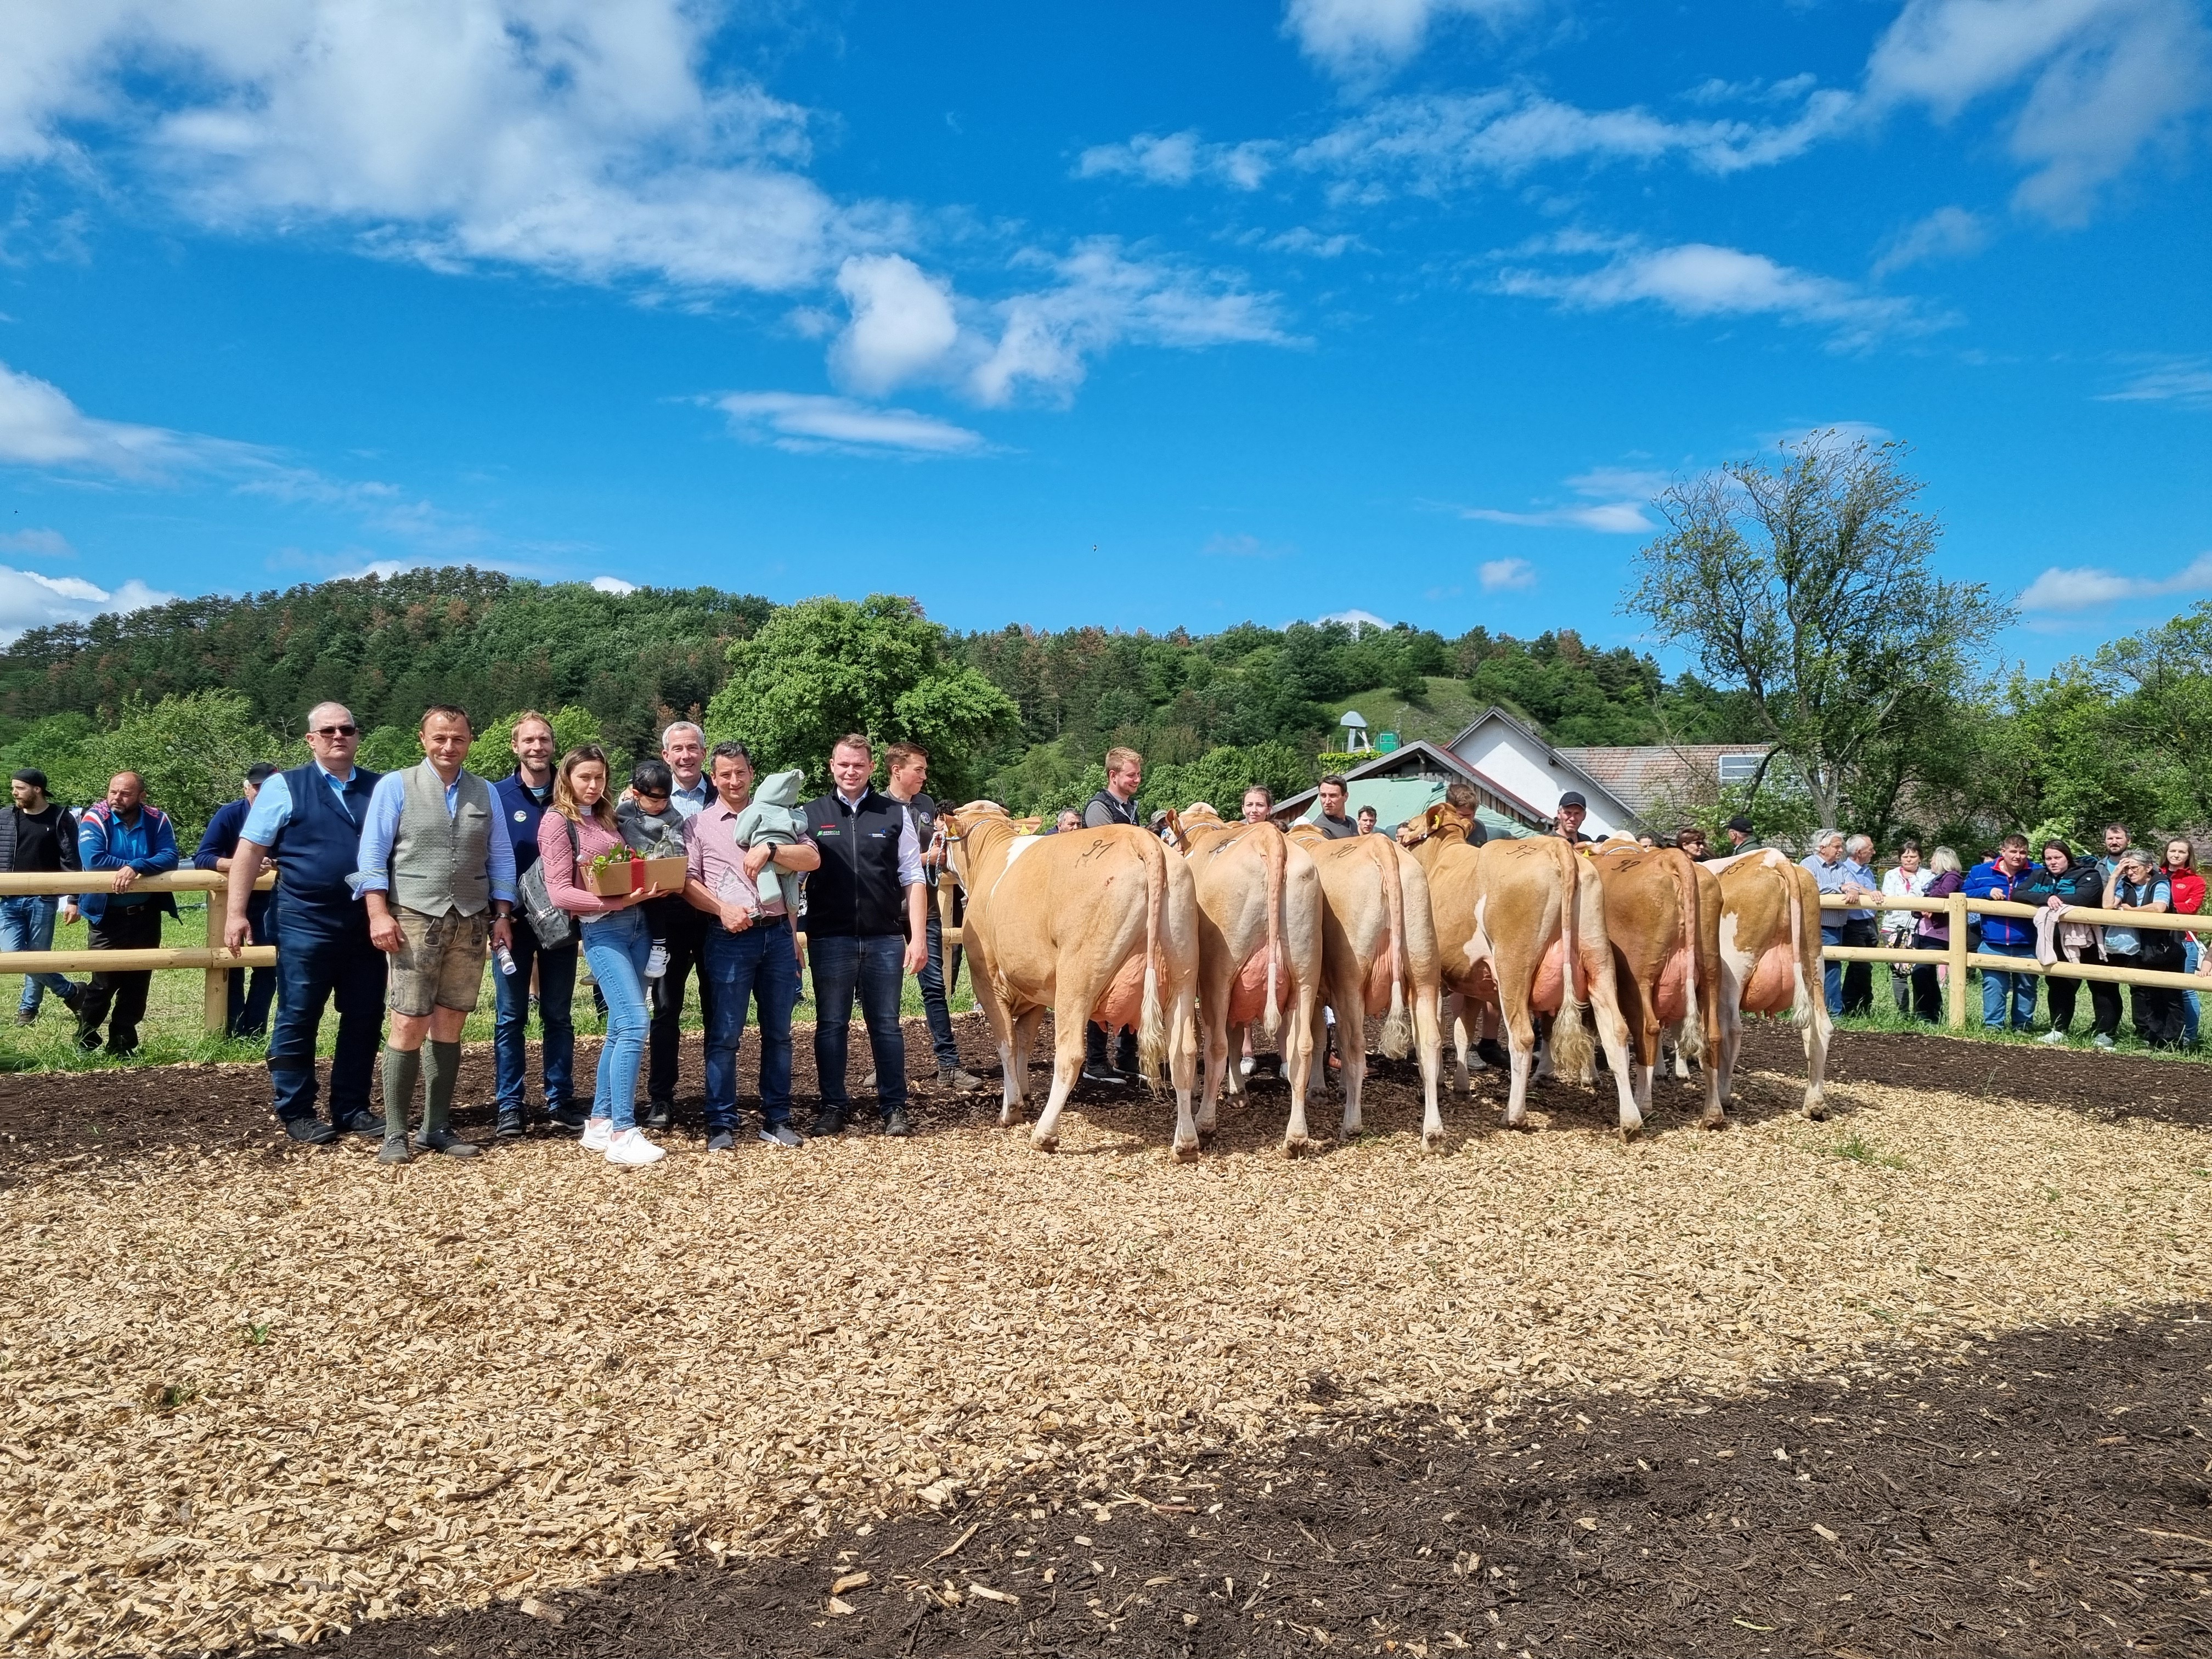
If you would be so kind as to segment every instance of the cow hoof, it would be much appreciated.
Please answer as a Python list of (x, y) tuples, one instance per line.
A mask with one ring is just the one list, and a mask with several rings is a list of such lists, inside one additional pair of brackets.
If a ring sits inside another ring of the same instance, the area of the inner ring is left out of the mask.
[(1724, 1131), (1729, 1127), (1729, 1122), (1723, 1115), (1716, 1114), (1709, 1116), (1700, 1116), (1699, 1127), (1704, 1130), (1711, 1131)]
[(1525, 1117), (1519, 1119), (1510, 1118), (1501, 1119), (1501, 1127), (1506, 1130), (1524, 1133), (1533, 1133), (1536, 1127), (1534, 1122)]
[(1197, 1162), (1200, 1156), (1200, 1146), (1194, 1141), (1187, 1144), (1179, 1142), (1173, 1148), (1174, 1158), (1178, 1163), (1189, 1164)]
[(1632, 1143), (1640, 1137), (1644, 1126), (1640, 1122), (1633, 1126), (1625, 1125), (1620, 1126), (1619, 1133), (1623, 1145)]
[(1311, 1144), (1306, 1135), (1286, 1135), (1283, 1146), (1285, 1158), (1294, 1159), (1310, 1150)]
[(1806, 1115), (1808, 1121), (1818, 1122), (1826, 1121), (1827, 1115), (1825, 1104), (1819, 1106), (1807, 1106)]
[(1057, 1133), (1050, 1135), (1032, 1134), (1031, 1142), (1034, 1149), (1042, 1153), (1054, 1153), (1058, 1151), (1060, 1141)]
[(1425, 1153), (1441, 1152), (1444, 1149), (1445, 1139), (1444, 1133), (1440, 1130), (1423, 1133), (1423, 1149)]

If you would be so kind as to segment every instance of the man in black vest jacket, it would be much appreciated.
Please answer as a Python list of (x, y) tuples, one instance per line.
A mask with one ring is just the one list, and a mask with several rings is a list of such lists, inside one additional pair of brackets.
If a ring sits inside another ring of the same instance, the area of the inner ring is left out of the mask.
[[(1137, 750), (1121, 746), (1109, 750), (1105, 757), (1107, 785), (1091, 797), (1083, 811), (1083, 829), (1096, 829), (1115, 824), (1141, 825), (1137, 797), (1142, 781), (1142, 757)], [(1126, 1028), (1120, 1033), (1114, 1065), (1108, 1065), (1106, 1029), (1094, 1022), (1086, 1024), (1084, 1079), (1094, 1082), (1123, 1085), (1133, 1079), (1139, 1066), (1135, 1031)]]
[[(248, 901), (266, 860), (279, 866), (279, 883), (270, 927), (277, 942), (278, 1008), (267, 1052), (276, 1114), (293, 1140), (326, 1145), (343, 1132), (383, 1136), (384, 1117), (370, 1111), (369, 1094), (381, 1033), (387, 958), (370, 940), (368, 915), (347, 880), (357, 867), (361, 831), (379, 775), (353, 766), (361, 733), (349, 710), (342, 704), (325, 702), (307, 714), (310, 763), (267, 778), (256, 797), (231, 858), (224, 943), (235, 953), (249, 941)], [(331, 1121), (317, 1117), (316, 1042), (325, 1006), (334, 1000), (340, 1021), (331, 1076)]]
[(873, 763), (870, 739), (855, 732), (839, 740), (830, 757), (834, 790), (804, 808), (805, 829), (820, 850), (821, 866), (807, 878), (805, 925), (817, 1007), (814, 1047), (823, 1105), (811, 1132), (817, 1136), (842, 1133), (848, 1111), (847, 1057), (852, 1006), (857, 990), (874, 1059), (878, 1103), (885, 1134), (908, 1135), (904, 1045), (899, 1021), (902, 974), (918, 974), (927, 957), (926, 895), (918, 837), (904, 805), (870, 787)]
[(980, 1091), (983, 1081), (961, 1066), (951, 1018), (937, 895), (938, 871), (927, 860), (935, 839), (939, 805), (927, 790), (928, 755), (919, 744), (903, 743), (890, 745), (885, 753), (886, 792), (906, 809), (924, 856), (925, 904), (927, 915), (926, 960), (919, 975), (919, 988), (937, 1061), (939, 1086), (956, 1094)]

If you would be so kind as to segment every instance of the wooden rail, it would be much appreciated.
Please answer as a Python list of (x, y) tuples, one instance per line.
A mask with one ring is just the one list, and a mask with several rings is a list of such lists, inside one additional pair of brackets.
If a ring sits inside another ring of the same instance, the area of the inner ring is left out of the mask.
[[(2212, 981), (2199, 975), (2114, 968), (2103, 963), (2070, 962), (2063, 957), (2047, 967), (2033, 957), (2016, 957), (1967, 950), (1968, 922), (1976, 915), (2031, 920), (2045, 908), (1956, 893), (1942, 899), (1875, 895), (1856, 900), (1825, 893), (1820, 900), (1823, 911), (1902, 909), (1946, 915), (1949, 937), (1942, 952), (1889, 948), (1823, 945), (1822, 960), (1879, 962), (1929, 966), (1938, 961), (1948, 966), (1947, 1013), (1949, 1029), (1961, 1031), (1969, 1024), (1965, 981), (1970, 966), (1989, 972), (2026, 973), (2119, 984), (2212, 992)], [(2142, 929), (2190, 932), (2212, 928), (2212, 917), (2069, 906), (2060, 912), (2061, 921)]]
[[(205, 945), (118, 951), (59, 951), (0, 952), (0, 973), (198, 969), (204, 972), (204, 1023), (210, 1035), (223, 1036), (228, 1027), (228, 973), (233, 969), (275, 967), (276, 952), (275, 946), (248, 945), (234, 956), (223, 944), (228, 874), (193, 869), (138, 879), (130, 890), (138, 893), (208, 893)], [(0, 874), (0, 898), (29, 896), (70, 896), (112, 891), (113, 872)], [(256, 885), (260, 891), (274, 887), (274, 872), (264, 872)]]

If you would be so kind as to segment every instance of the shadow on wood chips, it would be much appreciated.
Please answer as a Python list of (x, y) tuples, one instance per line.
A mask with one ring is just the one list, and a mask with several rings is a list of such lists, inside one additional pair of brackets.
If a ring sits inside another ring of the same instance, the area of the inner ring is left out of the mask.
[(1803, 1382), (1753, 1401), (1633, 1406), (1590, 1398), (1543, 1403), (1492, 1425), (1428, 1412), (1361, 1414), (1355, 1384), (1312, 1377), (1311, 1424), (1284, 1449), (1261, 1459), (1159, 1464), (1120, 1486), (1076, 1492), (1037, 1471), (987, 1503), (828, 1535), (806, 1557), (625, 1577), (477, 1613), (364, 1626), (328, 1645), (334, 1659), (855, 1656), (1021, 1654), (1267, 1655), (1348, 1652), (1641, 1655), (2051, 1655), (2212, 1652), (2212, 1485), (2206, 1481), (2212, 1328), (2196, 1309), (2168, 1309), (2110, 1327), (2017, 1334), (1893, 1382)]

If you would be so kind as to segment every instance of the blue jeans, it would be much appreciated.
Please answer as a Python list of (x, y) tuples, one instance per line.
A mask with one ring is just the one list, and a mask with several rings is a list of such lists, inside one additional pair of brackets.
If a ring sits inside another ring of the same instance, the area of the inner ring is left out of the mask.
[(331, 933), (287, 922), (280, 904), (276, 927), (278, 999), (267, 1055), (277, 1116), (286, 1121), (314, 1117), (317, 1107), (316, 1054), (320, 1021), (326, 1002), (335, 1001), (339, 1024), (331, 1074), (331, 1121), (339, 1126), (369, 1110), (369, 1097), (382, 1032), (387, 957), (368, 942), (365, 925), (350, 925)]
[[(226, 975), (227, 1035), (233, 1037), (258, 1038), (266, 1036), (270, 1009), (278, 983), (276, 969), (233, 969)], [(257, 893), (249, 899), (246, 911), (251, 944), (267, 946), (274, 942), (269, 925), (271, 895)], [(219, 892), (210, 895), (210, 904), (222, 904), (225, 896)]]
[(494, 972), (496, 1008), (494, 1036), (496, 1108), (501, 1113), (519, 1112), (525, 1107), (528, 1091), (526, 1042), (532, 964), (536, 963), (538, 977), (538, 1009), (543, 1039), (540, 1060), (547, 1107), (566, 1105), (573, 1097), (574, 1033), (572, 1007), (580, 947), (574, 937), (567, 945), (550, 950), (541, 945), (527, 921), (517, 913), (512, 922), (514, 974)]
[[(1823, 969), (1823, 984), (1826, 1003), (1832, 1018), (1841, 1015), (1843, 1006), (1842, 987), (1844, 964), (1838, 961), (1826, 962)], [(1844, 925), (1824, 925), (1820, 930), (1823, 946), (1842, 945), (1845, 943)]]
[[(1984, 1028), (1993, 1030), (2005, 1030), (2007, 997), (2011, 1000), (2011, 1019), (2014, 1029), (2027, 1030), (2032, 1024), (2036, 999), (2038, 975), (1996, 971), (1984, 968), (1982, 975)], [(1983, 953), (2030, 959), (2036, 954), (2033, 943), (2001, 944), (1984, 939), (1980, 948)]]
[[(57, 896), (21, 896), (0, 901), (0, 951), (51, 951), (59, 901)], [(46, 991), (51, 990), (66, 1000), (73, 998), (78, 988), (59, 973), (44, 972), (24, 975), (20, 1007), (23, 1012), (36, 1013)]]
[[(2183, 1040), (2185, 1046), (2195, 1047), (2198, 1040), (2201, 1015), (2201, 1007), (2198, 992), (2190, 991), (2183, 994), (2184, 1021)], [(2202, 946), (2194, 933), (2184, 935), (2184, 972), (2196, 972), (2202, 957)]]
[(835, 936), (809, 938), (817, 1016), (814, 1049), (823, 1109), (842, 1113), (848, 1109), (847, 1065), (849, 1024), (856, 990), (874, 1058), (879, 1108), (885, 1115), (907, 1105), (904, 1044), (899, 1018), (905, 940), (896, 934), (871, 937)]
[(734, 1132), (739, 1123), (738, 1057), (749, 1003), (757, 998), (761, 1051), (758, 1091), (763, 1123), (769, 1127), (787, 1122), (791, 1114), (792, 1016), (800, 994), (799, 976), (789, 928), (781, 918), (769, 917), (734, 934), (713, 921), (702, 940), (699, 958), (702, 985), (712, 987), (708, 1000), (708, 1026), (705, 1044), (705, 1119), (708, 1133)]
[(635, 906), (608, 915), (583, 918), (580, 929), (582, 951), (607, 1004), (606, 1036), (599, 1059), (592, 1116), (611, 1118), (615, 1133), (634, 1128), (636, 1087), (650, 1022), (644, 975), (652, 945), (644, 918)]
[(959, 1055), (951, 1024), (945, 975), (941, 923), (933, 896), (927, 923), (927, 960), (917, 979), (933, 1050), (940, 1073), (958, 1066)]

